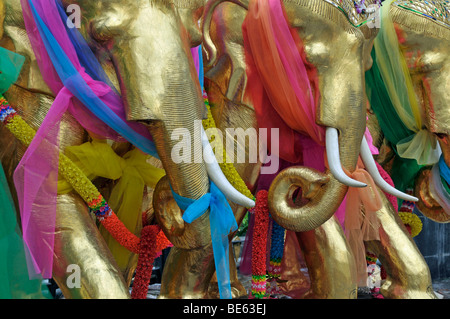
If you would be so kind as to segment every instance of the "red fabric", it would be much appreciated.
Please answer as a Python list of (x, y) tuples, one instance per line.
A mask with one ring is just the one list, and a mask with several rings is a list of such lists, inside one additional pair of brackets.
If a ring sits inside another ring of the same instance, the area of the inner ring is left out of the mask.
[(292, 163), (298, 163), (302, 161), (301, 133), (310, 138), (319, 145), (324, 146), (324, 128), (315, 124), (316, 108), (319, 99), (318, 78), (315, 69), (306, 62), (303, 45), (295, 29), (291, 28), (288, 24), (281, 1), (251, 0), (248, 13), (242, 27), (243, 32), (248, 81), (246, 92), (246, 98), (253, 102), (259, 127), (268, 129), (268, 148), (274, 156), (271, 142), (271, 128), (278, 128), (280, 136), (279, 157)]

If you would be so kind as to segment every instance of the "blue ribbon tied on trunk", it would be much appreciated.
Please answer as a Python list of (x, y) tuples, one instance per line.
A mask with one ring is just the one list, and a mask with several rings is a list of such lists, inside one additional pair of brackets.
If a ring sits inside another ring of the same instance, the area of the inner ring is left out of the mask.
[(197, 200), (186, 198), (179, 195), (172, 190), (174, 198), (180, 209), (184, 210), (183, 219), (186, 223), (191, 223), (204, 214), (209, 210), (209, 214), (212, 244), (216, 271), (220, 296), (221, 299), (232, 299), (229, 268), (229, 244), (228, 235), (232, 232), (237, 230), (238, 226), (232, 210), (225, 196), (211, 180), (210, 185), (210, 191)]

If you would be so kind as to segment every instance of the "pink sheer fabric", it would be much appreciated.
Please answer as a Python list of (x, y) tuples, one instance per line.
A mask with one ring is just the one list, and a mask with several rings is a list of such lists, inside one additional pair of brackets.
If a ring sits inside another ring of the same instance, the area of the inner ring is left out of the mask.
[[(94, 136), (119, 141), (125, 141), (122, 137), (95, 116), (76, 99), (69, 90), (65, 88), (56, 71), (42, 41), (27, 0), (21, 0), (26, 30), (31, 43), (43, 78), (56, 97), (46, 117), (15, 171), (14, 180), (17, 191), (21, 214), (24, 240), (29, 249), (28, 261), (30, 277), (40, 273), (44, 278), (52, 278), (52, 272), (57, 194), (57, 188), (59, 157), (59, 132), (61, 119), (64, 113), (68, 111), (88, 131)], [(112, 91), (110, 87), (102, 82), (95, 81), (87, 74), (81, 66), (75, 51), (59, 15), (55, 1), (48, 0), (32, 1), (38, 12), (73, 64), (96, 95), (121, 118), (125, 120), (125, 113), (121, 98)], [(151, 140), (149, 132), (141, 125), (137, 123), (129, 123), (134, 130)]]
[(194, 63), (195, 68), (197, 72), (198, 75), (200, 72), (199, 67), (200, 69), (200, 63), (199, 48), (197, 47), (193, 48), (191, 48), (191, 53)]
[(290, 28), (286, 20), (283, 5), (279, 0), (271, 1), (255, 0), (250, 2), (248, 13), (243, 25), (244, 46), (247, 65), (248, 84), (246, 90), (246, 97), (253, 102), (259, 126), (268, 129), (270, 142), (270, 128), (278, 128), (280, 133), (280, 152), (279, 157), (292, 163), (298, 163), (302, 160), (301, 146), (302, 140), (300, 133), (310, 138), (319, 145), (324, 146), (324, 128), (315, 124), (316, 108), (319, 97), (318, 80), (315, 69), (306, 62), (301, 41), (295, 30)]

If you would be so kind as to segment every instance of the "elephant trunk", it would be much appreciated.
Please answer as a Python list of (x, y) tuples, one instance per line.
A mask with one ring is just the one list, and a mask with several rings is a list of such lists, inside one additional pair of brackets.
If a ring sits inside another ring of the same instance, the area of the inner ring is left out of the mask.
[[(326, 147), (329, 170), (325, 173), (306, 167), (293, 167), (281, 172), (273, 182), (269, 191), (269, 206), (274, 220), (285, 228), (299, 232), (309, 231), (318, 227), (331, 218), (343, 201), (349, 187), (365, 187), (366, 185), (350, 178), (347, 174), (355, 170), (359, 156), (362, 139), (365, 131), (365, 110), (363, 100), (363, 82), (362, 65), (353, 65), (343, 70), (336, 70), (330, 69), (321, 74), (320, 90), (322, 91), (320, 108), (315, 122), (327, 128), (326, 141)], [(292, 198), (295, 189), (302, 188), (302, 206), (298, 206)]]

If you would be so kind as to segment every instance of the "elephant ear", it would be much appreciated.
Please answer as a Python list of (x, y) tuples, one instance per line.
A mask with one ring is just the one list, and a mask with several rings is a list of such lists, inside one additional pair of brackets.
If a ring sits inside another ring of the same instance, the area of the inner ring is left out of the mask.
[(206, 60), (205, 67), (207, 68), (211, 67), (215, 64), (217, 57), (217, 49), (214, 44), (211, 38), (210, 29), (214, 11), (220, 4), (224, 2), (228, 2), (233, 3), (240, 6), (248, 11), (248, 0), (213, 0), (208, 2), (205, 6), (202, 24), (203, 41), (203, 45), (205, 49), (206, 56)]
[(185, 228), (185, 223), (182, 217), (182, 213), (178, 205), (173, 197), (168, 178), (169, 177), (165, 176), (158, 182), (153, 195), (153, 207), (155, 212), (155, 216), (159, 224), (170, 241), (173, 236), (178, 237), (184, 234)]

